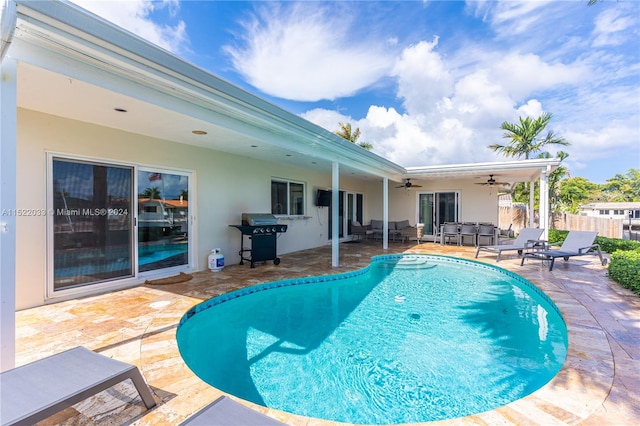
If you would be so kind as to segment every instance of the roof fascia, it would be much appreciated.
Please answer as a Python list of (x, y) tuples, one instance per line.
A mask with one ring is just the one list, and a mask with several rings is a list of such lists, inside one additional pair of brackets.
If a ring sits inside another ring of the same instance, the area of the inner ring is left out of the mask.
[(551, 159), (537, 159), (521, 160), (502, 162), (495, 162), (473, 163), (445, 165), (413, 167), (406, 168), (408, 178), (418, 176), (423, 177), (447, 175), (460, 175), (479, 174), (492, 172), (523, 171), (541, 172), (549, 167), (553, 172), (560, 164), (561, 160), (557, 158)]

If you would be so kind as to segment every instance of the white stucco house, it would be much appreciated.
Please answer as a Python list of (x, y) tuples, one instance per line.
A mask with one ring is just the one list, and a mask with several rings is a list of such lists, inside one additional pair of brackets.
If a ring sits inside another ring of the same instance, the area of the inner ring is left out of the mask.
[(579, 209), (579, 214), (584, 216), (595, 217), (615, 218), (619, 219), (632, 220), (640, 219), (640, 202), (599, 202), (595, 203), (592, 203), (581, 205)]
[[(1, 163), (0, 210), (0, 292), (2, 332), (2, 370), (12, 366), (15, 310), (135, 285), (149, 278), (205, 270), (211, 248), (221, 248), (228, 265), (240, 261), (238, 231), (228, 225), (239, 224), (242, 212), (277, 213), (278, 222), (289, 226), (278, 239), (278, 252), (285, 253), (332, 244), (332, 265), (339, 264), (339, 242), (349, 237), (351, 219), (366, 223), (371, 220), (424, 222), (427, 235), (445, 221), (498, 222), (498, 190), (486, 183), (491, 175), (504, 182), (540, 181), (540, 227), (548, 229), (547, 175), (560, 164), (558, 159), (549, 159), (405, 168), (352, 144), (326, 130), (245, 91), (72, 4), (58, 1), (4, 1), (2, 13), (2, 52), (0, 92)], [(317, 190), (331, 190), (332, 208), (316, 206)], [(152, 257), (159, 251), (168, 255), (160, 261)], [(163, 200), (152, 206), (148, 199)], [(380, 243), (388, 248), (386, 236)], [(414, 186), (403, 186), (408, 179)]]

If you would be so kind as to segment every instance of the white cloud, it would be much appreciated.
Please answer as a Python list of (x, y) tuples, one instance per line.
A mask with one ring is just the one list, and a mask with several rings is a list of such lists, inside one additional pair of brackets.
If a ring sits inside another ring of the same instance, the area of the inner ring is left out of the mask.
[(492, 2), (482, 1), (478, 2), (472, 1), (467, 4), (475, 10), (476, 16), (483, 16), (483, 19), (489, 21), (497, 32), (504, 35), (515, 35), (522, 34), (534, 29), (547, 17), (543, 12), (548, 11), (550, 2), (538, 1), (510, 1)]
[(412, 114), (427, 110), (450, 94), (453, 87), (453, 81), (442, 58), (434, 51), (439, 39), (435, 37), (431, 43), (423, 41), (404, 50), (392, 70), (391, 75), (397, 78), (398, 86), (398, 96), (404, 100), (404, 105)]
[(595, 27), (593, 32), (594, 36), (593, 46), (596, 47), (611, 45), (617, 45), (621, 44), (627, 40), (629, 36), (634, 37), (638, 37), (638, 31), (629, 30), (637, 23), (637, 19), (633, 19), (629, 16), (625, 16), (626, 8), (622, 8), (608, 9), (599, 14), (595, 21)]
[(261, 5), (251, 21), (243, 23), (244, 31), (240, 46), (226, 46), (225, 50), (230, 54), (235, 68), (251, 84), (263, 92), (273, 96), (300, 101), (330, 100), (351, 95), (373, 84), (387, 73), (393, 60), (385, 50), (391, 43), (373, 38), (358, 40), (348, 38), (350, 18), (343, 13), (325, 10), (322, 3), (308, 3), (282, 4), (267, 2)]
[(172, 52), (177, 53), (184, 51), (188, 43), (185, 24), (181, 19), (173, 26), (155, 23), (151, 18), (151, 14), (160, 10), (166, 11), (169, 16), (175, 16), (179, 7), (179, 0), (171, 0), (156, 1), (148, 0), (134, 0), (120, 1), (112, 0), (108, 1), (100, 0), (70, 0), (75, 4), (115, 24), (144, 39)]
[[(362, 139), (372, 144), (374, 152), (404, 166), (416, 166), (432, 164), (448, 164), (498, 160), (503, 158), (486, 147), (492, 143), (504, 143), (500, 126), (503, 121), (517, 122), (519, 116), (537, 117), (545, 111), (542, 101), (532, 96), (538, 92), (559, 87), (571, 87), (585, 80), (585, 67), (581, 65), (549, 64), (533, 54), (507, 53), (497, 60), (494, 51), (484, 55), (478, 53), (478, 46), (472, 47), (476, 63), (464, 63), (463, 69), (456, 69), (452, 64), (465, 62), (454, 57), (449, 64), (437, 50), (438, 38), (430, 42), (420, 42), (405, 49), (394, 66), (392, 75), (398, 82), (397, 96), (403, 100), (404, 113), (388, 107), (372, 105), (364, 118), (355, 120), (339, 114), (333, 116), (325, 110), (309, 111), (304, 117), (328, 129), (334, 129), (338, 121), (348, 122), (362, 130)], [(470, 56), (465, 49), (455, 54), (464, 58)], [(553, 123), (548, 130), (553, 130), (558, 123)]]

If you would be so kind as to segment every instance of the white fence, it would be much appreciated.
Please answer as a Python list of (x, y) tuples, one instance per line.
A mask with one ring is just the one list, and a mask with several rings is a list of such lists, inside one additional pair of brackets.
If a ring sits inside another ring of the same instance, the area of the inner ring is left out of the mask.
[[(592, 217), (563, 213), (553, 215), (553, 229), (566, 230), (597, 231), (599, 236), (613, 238), (623, 239), (623, 231), (624, 219), (619, 219)], [(517, 233), (523, 228), (529, 226), (525, 207), (499, 207), (499, 227), (506, 230), (511, 223), (513, 230)], [(536, 226), (538, 226), (538, 213), (536, 210), (534, 221)]]

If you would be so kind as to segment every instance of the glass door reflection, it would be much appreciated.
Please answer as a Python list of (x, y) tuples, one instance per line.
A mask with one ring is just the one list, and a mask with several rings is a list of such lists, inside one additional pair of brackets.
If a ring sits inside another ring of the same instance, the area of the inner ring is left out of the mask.
[(181, 174), (170, 173), (160, 170), (139, 170), (138, 175), (138, 272), (144, 272), (185, 265), (189, 265), (189, 246), (188, 242), (189, 226), (189, 176)]

